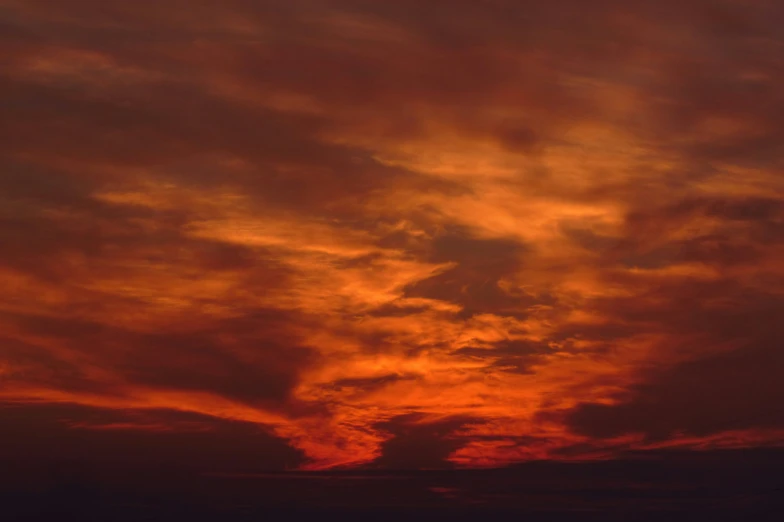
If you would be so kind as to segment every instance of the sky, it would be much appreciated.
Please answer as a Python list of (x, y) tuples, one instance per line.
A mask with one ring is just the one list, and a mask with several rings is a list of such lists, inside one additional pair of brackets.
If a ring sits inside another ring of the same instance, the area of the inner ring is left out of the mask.
[(630, 451), (766, 448), (784, 444), (784, 37), (784, 4), (777, 0), (562, 0), (545, 2), (500, 0), (0, 0), (0, 425), (0, 457), (31, 477), (55, 460), (76, 463), (101, 454), (106, 466), (185, 462), (202, 470), (383, 468), (410, 469), (495, 467), (536, 460), (577, 461), (609, 459)]

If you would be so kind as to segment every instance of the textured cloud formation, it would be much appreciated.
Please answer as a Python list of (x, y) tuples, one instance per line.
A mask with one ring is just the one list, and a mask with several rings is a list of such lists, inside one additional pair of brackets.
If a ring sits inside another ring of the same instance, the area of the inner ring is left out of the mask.
[[(204, 468), (233, 467), (225, 444), (247, 453), (258, 438), (259, 467), (424, 467), (500, 465), (537, 458), (600, 458), (631, 449), (741, 447), (780, 444), (784, 439), (782, 326), (784, 282), (784, 8), (775, 0), (577, 1), (172, 0), (0, 0), (0, 398), (20, 427), (1, 436), (19, 442), (41, 428), (116, 445), (138, 440), (150, 455), (178, 454), (173, 439), (217, 456)], [(150, 443), (150, 430), (168, 434)]]

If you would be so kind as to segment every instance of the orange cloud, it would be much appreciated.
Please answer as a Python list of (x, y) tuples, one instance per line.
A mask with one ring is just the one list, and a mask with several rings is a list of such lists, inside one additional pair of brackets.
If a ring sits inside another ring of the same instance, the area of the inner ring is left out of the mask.
[[(503, 465), (523, 460), (607, 458), (629, 449), (778, 445), (784, 424), (779, 317), (784, 309), (784, 184), (780, 175), (783, 129), (781, 8), (776, 2), (561, 2), (548, 6), (506, 1), (477, 2), (256, 2), (120, 2), (5, 0), (0, 59), (5, 116), (0, 123), (0, 400), (65, 409), (71, 428), (188, 431), (176, 415), (197, 415), (205, 424), (251, 423), (274, 445), (288, 445), (299, 467), (318, 469), (339, 466), (423, 467)], [(109, 412), (101, 423), (82, 418), (90, 409)]]

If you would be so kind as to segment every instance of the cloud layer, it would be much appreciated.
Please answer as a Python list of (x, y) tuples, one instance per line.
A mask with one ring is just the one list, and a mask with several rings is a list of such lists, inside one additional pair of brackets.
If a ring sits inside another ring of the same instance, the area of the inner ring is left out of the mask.
[[(199, 443), (211, 449), (258, 434), (262, 467), (423, 467), (503, 465), (531, 459), (600, 458), (631, 449), (739, 447), (780, 444), (784, 439), (782, 327), (784, 312), (784, 74), (784, 8), (774, 0), (600, 1), (595, 2), (296, 0), (105, 1), (0, 0), (0, 327), (0, 397), (16, 415), (44, 418), (76, 433), (164, 429), (191, 441), (187, 415), (214, 434)], [(143, 443), (163, 454), (165, 443)]]

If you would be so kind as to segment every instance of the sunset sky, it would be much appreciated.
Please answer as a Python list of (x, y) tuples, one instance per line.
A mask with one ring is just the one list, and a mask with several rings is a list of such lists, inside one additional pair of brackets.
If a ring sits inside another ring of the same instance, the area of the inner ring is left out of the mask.
[(493, 467), (534, 460), (597, 460), (632, 450), (755, 448), (784, 445), (784, 4), (776, 0), (0, 0), (0, 457), (30, 475), (49, 458), (83, 459), (91, 451), (153, 462), (192, 461), (202, 470)]

